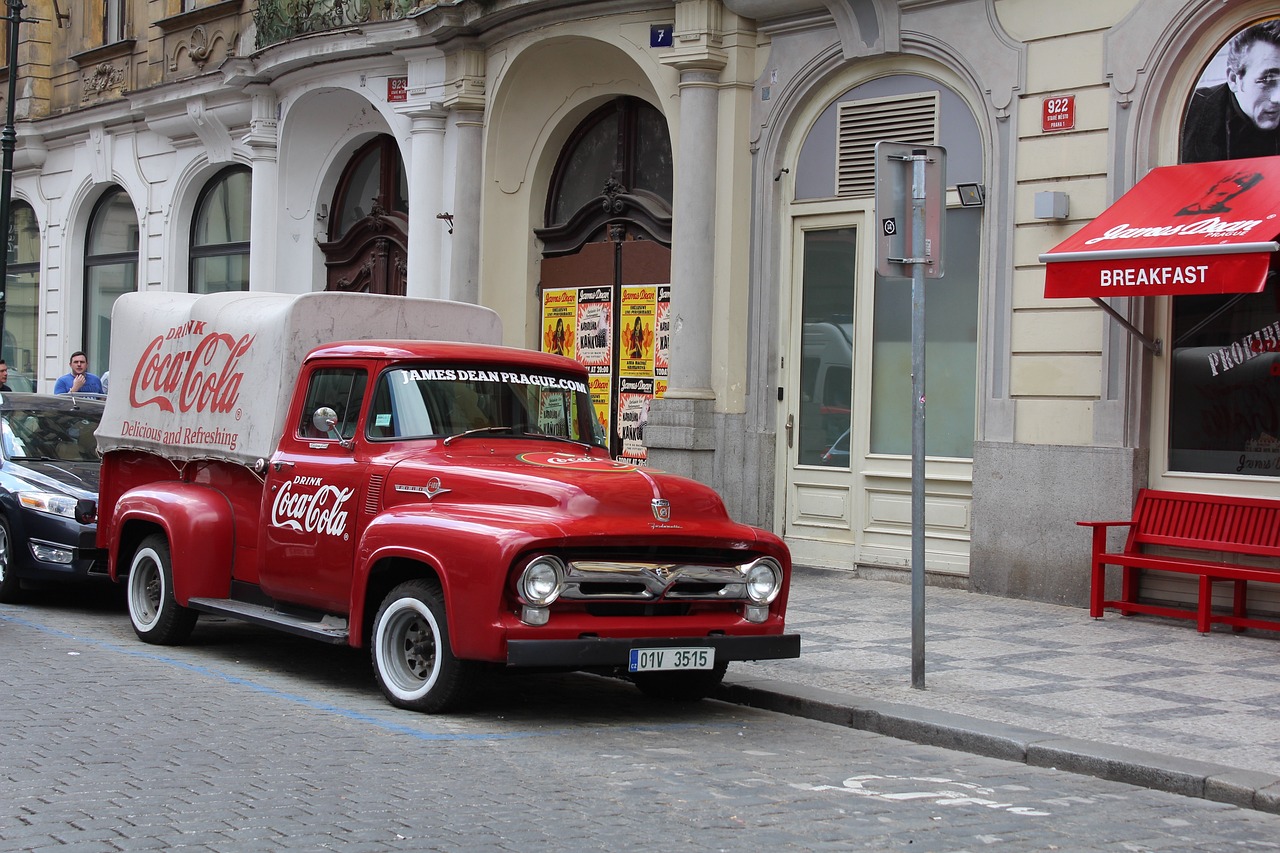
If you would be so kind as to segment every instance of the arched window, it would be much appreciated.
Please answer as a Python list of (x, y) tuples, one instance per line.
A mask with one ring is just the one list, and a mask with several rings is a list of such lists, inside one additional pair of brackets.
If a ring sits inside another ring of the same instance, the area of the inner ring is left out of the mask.
[[(136, 290), (139, 246), (139, 223), (132, 203), (125, 190), (117, 188), (106, 192), (95, 206), (89, 222), (85, 266), (85, 294), (83, 328), (83, 349), (90, 358), (90, 371), (99, 375), (109, 368), (110, 328), (111, 312), (114, 302), (119, 295)], [(67, 349), (76, 349), (73, 342)]]
[(232, 166), (221, 171), (205, 185), (198, 200), (191, 235), (189, 289), (193, 293), (205, 294), (219, 292), (249, 290), (251, 170), (243, 166)]
[(330, 239), (336, 241), (362, 220), (374, 213), (408, 215), (408, 195), (407, 180), (394, 138), (387, 135), (381, 135), (361, 148), (352, 158), (335, 193), (331, 222)]
[(338, 183), (331, 205), (329, 240), (320, 247), (325, 257), (327, 290), (402, 295), (407, 290), (408, 192), (406, 175), (395, 139), (385, 133), (364, 144), (349, 160)]
[(3, 357), (9, 369), (8, 383), (13, 390), (33, 390), (36, 366), (39, 362), (38, 343), (38, 328), (40, 281), (40, 236), (38, 223), (33, 208), (25, 202), (14, 200), (11, 210), (10, 232), (8, 236), (8, 280), (5, 287), (5, 303)]
[(596, 110), (579, 124), (563, 148), (554, 171), (544, 216), (546, 227), (534, 233), (544, 242), (544, 253), (552, 255), (575, 251), (585, 242), (600, 239), (606, 224), (624, 222), (665, 245), (670, 245), (670, 219), (673, 184), (673, 158), (665, 117), (651, 104), (635, 97), (621, 97)]

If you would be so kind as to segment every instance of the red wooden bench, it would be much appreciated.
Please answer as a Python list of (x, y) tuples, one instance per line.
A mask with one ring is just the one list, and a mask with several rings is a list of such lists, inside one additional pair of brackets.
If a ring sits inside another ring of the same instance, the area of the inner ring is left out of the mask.
[[(1236, 630), (1259, 628), (1280, 631), (1280, 618), (1266, 619), (1247, 615), (1247, 581), (1280, 583), (1280, 568), (1241, 564), (1240, 557), (1280, 558), (1280, 500), (1200, 494), (1141, 489), (1130, 521), (1076, 522), (1092, 529), (1092, 544), (1090, 616), (1101, 619), (1105, 608), (1113, 608), (1125, 615), (1140, 613), (1195, 620), (1200, 633), (1210, 632), (1213, 623), (1229, 624)], [(1137, 602), (1138, 571), (1145, 569), (1199, 575), (1197, 602), (1194, 609)], [(1213, 583), (1226, 580), (1234, 584), (1231, 615), (1212, 611)], [(1105, 600), (1106, 566), (1122, 567), (1122, 594), (1120, 600)], [(1121, 525), (1130, 529), (1122, 552), (1107, 552), (1107, 530)], [(1189, 552), (1209, 552), (1173, 556), (1143, 551), (1154, 546)]]

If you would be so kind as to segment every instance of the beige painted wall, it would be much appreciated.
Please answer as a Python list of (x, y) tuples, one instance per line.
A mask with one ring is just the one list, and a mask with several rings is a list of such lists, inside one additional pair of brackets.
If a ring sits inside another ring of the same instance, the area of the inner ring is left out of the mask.
[[(1020, 93), (1016, 109), (1018, 145), (1014, 222), (1013, 312), (1011, 330), (1010, 390), (1016, 406), (1014, 438), (1018, 443), (1084, 446), (1093, 443), (1093, 408), (1101, 392), (1102, 344), (1107, 318), (1089, 300), (1048, 300), (1043, 297), (1044, 269), (1037, 258), (1107, 207), (1110, 90), (1105, 74), (1104, 35), (1137, 5), (1137, 1), (1087, 0), (1069, 3), (1047, 3), (1040, 0), (995, 0), (996, 15), (1009, 34), (1027, 44), (1026, 90)], [(1043, 100), (1048, 96), (1075, 95), (1075, 127), (1071, 131), (1042, 131)], [(1070, 200), (1069, 218), (1060, 222), (1034, 218), (1034, 195), (1043, 191), (1066, 192)]]

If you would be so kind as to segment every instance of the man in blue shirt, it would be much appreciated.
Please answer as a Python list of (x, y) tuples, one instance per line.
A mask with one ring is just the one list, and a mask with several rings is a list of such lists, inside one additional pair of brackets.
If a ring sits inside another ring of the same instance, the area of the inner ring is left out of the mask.
[(81, 393), (104, 394), (102, 385), (98, 376), (88, 372), (88, 362), (86, 354), (82, 351), (76, 351), (70, 358), (71, 372), (60, 377), (55, 383), (54, 394)]

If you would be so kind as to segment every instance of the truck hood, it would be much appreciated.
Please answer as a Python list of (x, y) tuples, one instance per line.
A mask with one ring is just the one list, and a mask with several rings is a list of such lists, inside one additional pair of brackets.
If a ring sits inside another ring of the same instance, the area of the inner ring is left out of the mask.
[(521, 442), (476, 442), (470, 445), (397, 462), (390, 472), (382, 491), (384, 507), (421, 503), (438, 512), (492, 513), (505, 515), (513, 521), (524, 519), (555, 523), (559, 519), (575, 518), (575, 530), (585, 521), (593, 527), (621, 534), (632, 531), (706, 532), (706, 527), (734, 526), (737, 535), (752, 538), (750, 528), (732, 523), (717, 492), (693, 480), (608, 458), (603, 452), (546, 449), (546, 445)]

